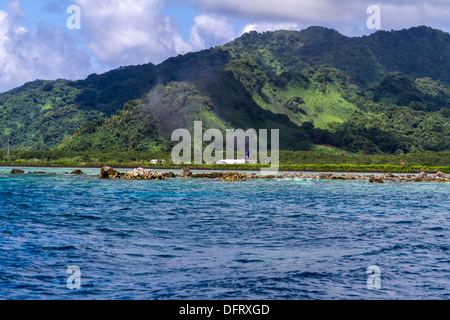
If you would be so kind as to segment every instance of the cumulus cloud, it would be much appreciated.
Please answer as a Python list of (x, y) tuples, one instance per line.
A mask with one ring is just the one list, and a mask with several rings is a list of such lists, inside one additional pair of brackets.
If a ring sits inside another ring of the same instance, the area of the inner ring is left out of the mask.
[(193, 50), (198, 50), (214, 46), (228, 42), (235, 38), (235, 31), (232, 25), (228, 21), (225, 17), (214, 16), (206, 15), (201, 15), (194, 18), (195, 23), (191, 30), (190, 37), (190, 44)]
[(296, 23), (275, 23), (259, 22), (261, 23), (257, 23), (247, 24), (244, 28), (241, 33), (246, 33), (252, 31), (263, 32), (267, 31), (284, 30), (298, 30), (301, 28), (300, 24)]
[[(83, 27), (88, 38), (88, 45), (95, 55), (102, 61), (112, 65), (120, 64), (125, 61), (133, 61), (140, 64), (142, 60), (148, 58), (152, 53), (157, 54), (162, 51), (164, 46), (163, 39), (154, 39), (149, 34), (157, 31), (157, 23), (161, 23), (160, 29), (167, 28), (166, 21), (159, 21), (151, 25), (152, 19), (143, 19), (146, 14), (152, 15), (154, 8), (153, 2), (147, 4), (142, 3), (138, 6), (130, 5), (130, 1), (107, 1), (103, 0), (97, 1), (76, 0), (76, 2), (81, 8)], [(148, 29), (148, 33), (143, 31)]]
[(83, 28), (88, 40), (88, 46), (100, 61), (114, 67), (121, 65), (138, 64), (151, 62), (158, 63), (174, 54), (189, 50), (189, 46), (184, 42), (178, 32), (173, 28), (170, 17), (162, 15), (162, 11), (164, 2), (159, 0), (99, 0), (95, 1), (87, 0), (74, 0), (81, 9)]
[(370, 32), (364, 27), (368, 18), (366, 11), (370, 5), (377, 5), (381, 7), (382, 21), (382, 29), (401, 29), (419, 25), (426, 25), (450, 32), (450, 0), (376, 0), (363, 0), (359, 1), (349, 0), (342, 0), (338, 1), (332, 0), (279, 0), (275, 1), (261, 0), (244, 1), (240, 0), (223, 0), (219, 1), (207, 0), (187, 0), (192, 4), (208, 12), (221, 14), (240, 18), (248, 22), (248, 27), (255, 25), (254, 28), (271, 30), (273, 25), (291, 23), (301, 26), (319, 25), (336, 29), (349, 35)]
[(420, 2), (413, 1), (400, 5), (393, 3), (384, 3), (380, 6), (383, 20), (382, 25), (383, 29), (398, 29), (421, 25), (426, 25), (449, 32), (450, 30), (450, 1), (422, 1)]
[(113, 67), (121, 65), (138, 64), (150, 62), (159, 63), (171, 56), (218, 45), (231, 40), (235, 37), (235, 31), (224, 16), (201, 14), (194, 18), (194, 25), (191, 30), (189, 40), (185, 41), (178, 30), (174, 27), (175, 23), (167, 16), (162, 13), (166, 1), (158, 0), (100, 0), (96, 1), (84, 0), (74, 0), (81, 9), (83, 20), (83, 27), (88, 39), (88, 46), (99, 60)]
[[(279, 0), (275, 1), (259, 0), (246, 1), (240, 0), (224, 0), (220, 1), (206, 0), (190, 0), (190, 2), (195, 4), (207, 11), (214, 12), (219, 12), (230, 15), (237, 16), (258, 21), (277, 22), (312, 22), (316, 23), (322, 21), (340, 21), (343, 19), (349, 19), (351, 15), (342, 12), (343, 7), (341, 3), (351, 1), (314, 0), (316, 1), (306, 0)], [(357, 8), (360, 6), (351, 0), (352, 7)], [(351, 9), (352, 12), (357, 9)]]
[[(37, 26), (35, 30), (29, 31), (22, 26), (27, 18), (19, 1), (9, 2), (7, 11), (0, 11), (0, 92), (36, 79), (83, 78), (92, 72), (100, 72), (121, 66), (141, 64), (150, 62), (159, 63), (172, 56), (211, 47), (232, 40), (235, 36), (235, 30), (224, 16), (212, 14), (199, 14), (194, 19), (189, 39), (183, 39), (180, 31), (175, 28), (171, 17), (163, 14), (164, 5), (168, 1), (158, 0), (72, 0), (81, 10), (81, 30), (69, 32), (64, 26), (46, 27), (42, 24)], [(47, 11), (55, 14), (59, 12), (64, 17), (66, 8), (55, 2), (47, 2), (43, 7)]]
[(26, 17), (18, 0), (8, 4), (7, 11), (0, 10), (0, 92), (4, 91), (23, 84), (28, 81), (32, 81), (36, 79), (47, 79), (66, 78), (73, 79), (85, 76), (89, 69), (89, 59), (64, 32), (59, 29), (53, 28), (47, 28), (43, 26), (38, 26), (36, 31), (31, 32), (24, 28), (20, 23)]

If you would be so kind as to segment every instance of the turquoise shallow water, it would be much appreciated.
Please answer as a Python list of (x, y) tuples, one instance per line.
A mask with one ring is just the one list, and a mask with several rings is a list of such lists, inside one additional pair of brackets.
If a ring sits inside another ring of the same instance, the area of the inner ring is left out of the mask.
[[(450, 183), (398, 183), (372, 184), (362, 181), (338, 181), (295, 179), (261, 180), (242, 182), (224, 182), (209, 180), (174, 179), (162, 181), (97, 180), (99, 169), (83, 170), (89, 175), (73, 176), (63, 174), (73, 169), (25, 169), (29, 171), (54, 172), (58, 175), (9, 175), (10, 168), (0, 168), (0, 299), (265, 299), (450, 299), (450, 214), (449, 205)], [(381, 289), (372, 290), (367, 289), (367, 267), (377, 264), (381, 271)], [(78, 266), (81, 271), (81, 289), (72, 291), (67, 288), (67, 266)]]

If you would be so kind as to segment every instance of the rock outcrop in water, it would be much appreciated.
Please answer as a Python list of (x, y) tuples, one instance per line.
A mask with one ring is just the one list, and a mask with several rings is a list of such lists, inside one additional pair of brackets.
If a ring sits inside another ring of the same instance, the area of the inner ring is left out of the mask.
[(24, 174), (25, 172), (25, 171), (18, 169), (14, 169), (9, 173), (12, 174)]
[(219, 180), (224, 181), (246, 181), (246, 174), (242, 174), (235, 172), (231, 172), (223, 175), (223, 177)]
[(129, 180), (164, 180), (165, 178), (163, 173), (157, 173), (150, 169), (137, 168), (132, 171), (125, 173), (125, 174), (122, 179)]
[(116, 179), (121, 177), (121, 174), (117, 171), (110, 167), (103, 167), (99, 176), (99, 179)]
[(175, 177), (174, 173), (157, 173), (150, 169), (138, 168), (132, 170), (125, 173), (121, 173), (117, 171), (110, 167), (103, 167), (99, 176), (99, 179), (113, 179), (136, 180), (164, 180), (166, 176), (171, 177)]
[(186, 178), (192, 177), (193, 174), (192, 173), (190, 169), (188, 168), (184, 168), (182, 174), (181, 172), (180, 176)]
[(69, 174), (74, 175), (84, 175), (84, 172), (81, 170), (78, 169), (73, 171)]
[(162, 173), (165, 178), (176, 178), (176, 175), (172, 172), (168, 172), (170, 173), (163, 172), (165, 173)]
[(137, 168), (124, 174), (117, 171), (109, 167), (103, 167), (99, 177), (101, 179), (117, 179), (140, 180), (165, 180), (165, 178), (176, 178), (203, 179), (213, 179), (223, 181), (243, 181), (255, 179), (291, 179), (295, 178), (306, 179), (331, 180), (356, 180), (367, 181), (373, 183), (383, 183), (387, 181), (420, 182), (450, 182), (450, 174), (439, 172), (433, 174), (429, 174), (422, 172), (419, 174), (397, 174), (387, 173), (379, 175), (361, 174), (357, 174), (349, 173), (345, 174), (331, 173), (309, 174), (297, 173), (286, 173), (278, 175), (263, 175), (233, 172), (208, 172), (192, 173), (191, 169), (185, 168), (181, 173), (175, 174), (172, 172), (165, 172), (157, 173), (150, 169)]
[(370, 183), (384, 183), (384, 180), (380, 178), (376, 177), (371, 177), (369, 180)]

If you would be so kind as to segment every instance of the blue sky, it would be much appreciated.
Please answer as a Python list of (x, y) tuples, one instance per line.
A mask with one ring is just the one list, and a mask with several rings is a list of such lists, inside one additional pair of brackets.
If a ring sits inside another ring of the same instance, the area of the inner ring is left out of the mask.
[[(29, 30), (34, 30), (37, 24), (42, 23), (52, 24), (53, 25), (63, 27), (66, 21), (66, 18), (56, 12), (51, 12), (51, 2), (35, 0), (23, 0), (19, 1), (22, 10), (27, 17), (22, 20), (22, 24)], [(62, 0), (58, 2), (55, 1), (55, 5), (60, 5), (60, 9), (64, 12), (66, 8), (70, 5), (70, 2)], [(2, 0), (0, 6), (0, 10), (8, 11), (8, 4), (12, 3), (13, 1)]]
[(197, 9), (193, 6), (189, 4), (185, 3), (178, 4), (174, 3), (168, 3), (163, 10), (163, 14), (171, 17), (174, 21), (176, 28), (180, 30), (182, 35), (183, 39), (188, 40), (189, 38), (190, 30), (194, 25), (194, 19), (199, 13)]
[[(395, 30), (420, 25), (426, 25), (449, 32), (450, 28), (450, 1), (438, 0), (423, 1), (419, 0), (360, 0), (276, 0), (224, 0), (218, 1), (204, 0), (0, 0), (0, 93), (35, 79), (81, 79), (94, 72), (101, 73), (125, 65), (133, 65), (151, 62), (157, 64), (172, 56), (223, 44), (250, 30), (261, 32), (280, 29), (301, 30), (313, 25), (318, 25), (336, 29), (344, 35), (357, 36), (369, 34), (375, 31), (367, 28), (366, 22), (370, 15), (366, 11), (369, 6), (376, 5), (380, 8), (382, 30)], [(69, 30), (66, 23), (69, 16), (67, 9), (71, 4), (80, 7), (81, 29)]]

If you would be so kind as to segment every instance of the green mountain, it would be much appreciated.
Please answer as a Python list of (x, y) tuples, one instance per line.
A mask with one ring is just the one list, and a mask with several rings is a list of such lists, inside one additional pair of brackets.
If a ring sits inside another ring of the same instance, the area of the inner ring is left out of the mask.
[(281, 148), (292, 150), (319, 150), (333, 148), (352, 152), (377, 153), (400, 153), (449, 150), (450, 64), (450, 34), (426, 27), (390, 32), (380, 31), (369, 36), (350, 38), (326, 28), (312, 27), (302, 31), (250, 32), (223, 46), (171, 58), (158, 65), (151, 64), (120, 68), (101, 75), (92, 75), (81, 81), (35, 81), (0, 95), (0, 148), (5, 148), (8, 138), (15, 149), (53, 149), (83, 151), (92, 150), (167, 151), (175, 144), (170, 141), (171, 132), (178, 128), (192, 129), (194, 120), (203, 120), (203, 129), (216, 128), (224, 131), (228, 128), (280, 129)]

